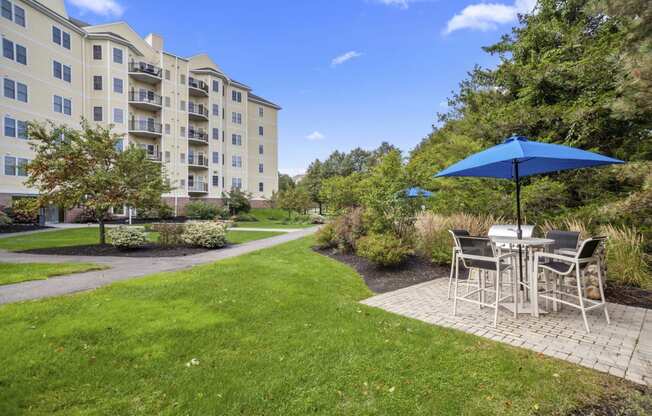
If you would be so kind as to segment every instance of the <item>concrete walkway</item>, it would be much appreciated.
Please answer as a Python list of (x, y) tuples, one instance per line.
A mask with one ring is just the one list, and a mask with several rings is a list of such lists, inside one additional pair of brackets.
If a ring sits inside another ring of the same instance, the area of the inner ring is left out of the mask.
[(440, 278), (431, 281), (375, 296), (363, 301), (364, 304), (440, 326), (452, 328), (507, 344), (528, 349), (646, 385), (652, 386), (652, 310), (609, 303), (607, 305), (612, 322), (608, 326), (601, 310), (595, 310), (588, 313), (591, 334), (586, 334), (580, 312), (567, 307), (561, 311), (536, 318), (529, 315), (521, 315), (516, 319), (509, 313), (503, 310), (499, 313), (498, 327), (493, 328), (493, 310), (489, 308), (480, 309), (475, 305), (459, 301), (457, 317), (452, 315), (452, 301), (447, 299), (448, 278)]
[(297, 230), (282, 235), (253, 241), (218, 250), (210, 251), (190, 256), (180, 257), (139, 258), (121, 257), (81, 256), (41, 255), (0, 251), (0, 262), (24, 263), (35, 262), (46, 263), (87, 262), (108, 265), (111, 269), (54, 277), (44, 280), (32, 281), (0, 286), (0, 304), (57, 296), (82, 291), (94, 289), (117, 281), (129, 279), (160, 272), (185, 269), (193, 266), (230, 258), (298, 239), (314, 233), (319, 227), (311, 227), (304, 229)]

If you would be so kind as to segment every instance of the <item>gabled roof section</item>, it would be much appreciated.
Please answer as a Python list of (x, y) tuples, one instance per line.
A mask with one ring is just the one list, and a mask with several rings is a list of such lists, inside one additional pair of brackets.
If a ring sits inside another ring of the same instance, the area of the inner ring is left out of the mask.
[(146, 55), (151, 56), (157, 53), (127, 22), (121, 21), (116, 22), (83, 27), (90, 35), (110, 36), (125, 42), (141, 55)]
[(283, 109), (278, 105), (261, 97), (249, 92), (248, 95), (248, 100), (254, 102), (268, 106), (274, 108), (278, 110), (279, 110)]
[(251, 92), (252, 88), (243, 83), (240, 82), (233, 79), (231, 79), (230, 82), (235, 86), (239, 88), (244, 89)]
[(213, 70), (219, 73), (224, 74), (224, 72), (213, 60), (209, 55), (205, 53), (201, 53), (188, 58), (190, 65), (190, 70)]

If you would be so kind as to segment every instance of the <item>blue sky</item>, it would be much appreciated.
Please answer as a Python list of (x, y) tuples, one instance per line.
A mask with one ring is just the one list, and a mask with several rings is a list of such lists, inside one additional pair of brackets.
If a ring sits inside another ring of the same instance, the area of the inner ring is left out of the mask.
[(349, 150), (358, 146), (371, 149), (386, 140), (407, 152), (429, 133), (437, 112), (445, 110), (445, 100), (474, 65), (494, 66), (498, 60), (482, 52), (481, 47), (495, 42), (516, 23), (516, 13), (531, 10), (535, 0), (448, 1), (440, 0), (194, 0), (192, 8), (179, 7), (179, 1), (67, 0), (70, 15), (93, 23), (126, 20), (141, 36), (155, 31), (164, 37), (166, 50), (186, 57), (205, 51), (232, 77), (251, 86), (255, 93), (280, 104), (283, 108), (279, 116), (279, 169), (291, 174), (302, 172), (315, 157), (323, 159), (335, 150)]

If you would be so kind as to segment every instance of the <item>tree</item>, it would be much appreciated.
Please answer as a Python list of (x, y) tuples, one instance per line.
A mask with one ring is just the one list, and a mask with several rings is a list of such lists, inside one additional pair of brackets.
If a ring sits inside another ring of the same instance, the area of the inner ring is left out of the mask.
[(248, 212), (251, 210), (251, 206), (249, 200), (250, 195), (244, 192), (237, 188), (233, 188), (230, 192), (224, 192), (223, 197), (231, 215), (236, 215), (243, 212)]
[(65, 126), (57, 126), (52, 123), (29, 123), (30, 144), (36, 155), (33, 161), (29, 163), (27, 168), (29, 175), (26, 185), (39, 189), (39, 205), (56, 204), (66, 208), (81, 207), (99, 223), (99, 244), (105, 244), (105, 221), (112, 206), (122, 205), (145, 207), (157, 207), (160, 203), (161, 195), (171, 189), (163, 175), (161, 165), (147, 159), (145, 151), (134, 146), (130, 146), (123, 151), (118, 150), (116, 145), (121, 138), (109, 129), (99, 126), (93, 127), (83, 119), (80, 130), (72, 129)]
[(365, 176), (360, 173), (355, 173), (348, 176), (337, 176), (329, 178), (323, 181), (320, 192), (320, 198), (324, 203), (329, 211), (337, 213), (341, 212), (347, 208), (355, 207), (360, 205), (362, 192), (361, 185)]
[(310, 208), (311, 204), (310, 196), (305, 189), (295, 187), (297, 188), (291, 188), (279, 193), (277, 204), (279, 208), (284, 209), (288, 211), (288, 218), (291, 218), (291, 212), (304, 213)]
[(289, 175), (285, 174), (279, 173), (278, 179), (279, 183), (278, 191), (283, 191), (290, 188), (294, 188), (295, 184), (293, 180)]
[(322, 164), (319, 159), (317, 159), (310, 164), (305, 176), (300, 183), (299, 186), (307, 191), (312, 201), (318, 204), (319, 210), (319, 214), (322, 215), (322, 204), (323, 202), (320, 193), (322, 187), (322, 183), (324, 179), (324, 174)]

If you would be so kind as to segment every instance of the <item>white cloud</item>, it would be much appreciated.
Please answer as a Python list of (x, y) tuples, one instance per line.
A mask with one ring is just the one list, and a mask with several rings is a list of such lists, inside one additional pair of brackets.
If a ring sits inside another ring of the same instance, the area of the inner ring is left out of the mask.
[(315, 131), (310, 134), (306, 136), (307, 139), (313, 141), (317, 141), (322, 140), (326, 137), (323, 134), (318, 131)]
[(307, 170), (306, 168), (279, 168), (280, 173), (288, 175), (293, 177), (294, 176), (298, 175), (305, 174)]
[(332, 59), (331, 64), (332, 68), (338, 65), (340, 65), (350, 60), (361, 56), (363, 54), (362, 53), (355, 51), (349, 51)]
[(472, 29), (484, 31), (496, 29), (498, 25), (508, 23), (516, 20), (518, 13), (531, 13), (536, 6), (537, 0), (516, 0), (513, 5), (490, 3), (482, 3), (469, 5), (460, 12), (451, 18), (448, 22), (443, 34), (449, 34), (456, 30), (465, 29)]
[(387, 5), (393, 6), (397, 6), (404, 9), (408, 8), (409, 4), (412, 0), (375, 0), (378, 2)]
[(70, 3), (78, 8), (83, 12), (90, 12), (98, 15), (118, 17), (124, 13), (124, 7), (115, 0), (69, 0)]

